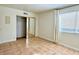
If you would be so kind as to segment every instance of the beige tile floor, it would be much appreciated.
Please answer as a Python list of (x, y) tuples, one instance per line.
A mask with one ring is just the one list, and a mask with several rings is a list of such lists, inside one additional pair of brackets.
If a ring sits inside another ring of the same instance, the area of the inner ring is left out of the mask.
[(19, 39), (17, 41), (11, 42), (0, 44), (0, 55), (79, 55), (79, 52), (65, 47), (58, 44), (56, 44), (52, 42), (39, 38), (33, 38), (33, 37), (29, 39), (29, 48), (26, 47), (26, 43), (24, 42), (26, 42), (25, 38)]

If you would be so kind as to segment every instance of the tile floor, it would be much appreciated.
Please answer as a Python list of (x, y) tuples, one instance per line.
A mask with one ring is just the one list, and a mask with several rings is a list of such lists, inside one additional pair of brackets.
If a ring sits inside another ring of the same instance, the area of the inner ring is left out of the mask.
[(24, 42), (26, 42), (25, 38), (19, 39), (17, 41), (11, 42), (0, 44), (0, 55), (79, 55), (79, 52), (65, 47), (61, 45), (57, 44), (54, 43), (40, 38), (33, 38), (33, 37), (29, 39), (29, 48), (26, 47), (26, 43)]

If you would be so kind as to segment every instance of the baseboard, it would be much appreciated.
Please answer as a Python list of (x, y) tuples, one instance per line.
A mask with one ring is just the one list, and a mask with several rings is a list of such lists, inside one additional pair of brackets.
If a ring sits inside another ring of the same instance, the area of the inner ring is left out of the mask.
[(77, 51), (79, 51), (79, 49), (66, 44), (58, 42), (59, 41), (55, 42), (57, 41), (53, 41), (43, 38), (42, 38), (38, 36), (38, 38), (50, 41), (63, 46), (70, 49)]
[(29, 34), (30, 39), (31, 38), (36, 36), (32, 34)]
[(58, 43), (58, 44), (68, 48), (76, 51), (79, 51), (79, 49), (66, 44), (62, 43)]
[(11, 40), (1, 41), (0, 44), (9, 42), (14, 41), (16, 41), (16, 39), (9, 39)]
[(26, 38), (26, 36), (22, 36), (24, 37), (17, 37), (16, 39)]
[(49, 41), (50, 41), (56, 44), (56, 41), (47, 39), (37, 36), (37, 38), (43, 39)]

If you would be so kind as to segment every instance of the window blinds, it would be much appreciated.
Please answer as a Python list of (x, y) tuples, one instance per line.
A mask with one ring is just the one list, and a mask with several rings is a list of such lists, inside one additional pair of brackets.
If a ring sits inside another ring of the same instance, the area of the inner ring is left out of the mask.
[(71, 12), (60, 14), (59, 15), (59, 31), (61, 32), (74, 33), (79, 33), (79, 12), (78, 11), (76, 12)]

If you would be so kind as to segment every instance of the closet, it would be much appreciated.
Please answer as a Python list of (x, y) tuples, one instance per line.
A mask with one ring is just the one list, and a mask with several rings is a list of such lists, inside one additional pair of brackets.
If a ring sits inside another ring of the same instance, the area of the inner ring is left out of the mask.
[(27, 29), (26, 25), (27, 21), (26, 23), (27, 18), (26, 17), (18, 16), (17, 15), (16, 25), (17, 23), (16, 28), (16, 37), (19, 38), (25, 38), (26, 36), (26, 27)]
[(27, 28), (28, 30), (28, 37), (30, 38), (35, 37), (35, 33), (36, 29), (35, 31), (36, 27), (36, 21), (35, 17), (28, 17), (28, 29), (27, 26), (27, 17), (19, 16), (17, 16), (16, 23), (16, 37), (19, 38), (26, 38), (27, 34)]

